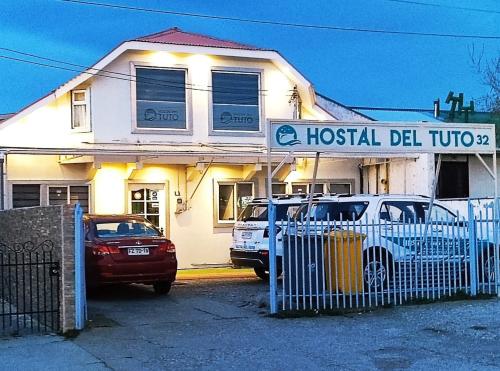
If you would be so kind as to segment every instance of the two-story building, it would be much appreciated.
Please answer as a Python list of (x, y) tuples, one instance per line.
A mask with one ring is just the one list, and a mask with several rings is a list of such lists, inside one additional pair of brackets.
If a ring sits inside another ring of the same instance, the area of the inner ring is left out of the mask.
[[(180, 267), (228, 263), (233, 223), (248, 200), (257, 196), (266, 196), (266, 119), (296, 119), (364, 121), (369, 119), (326, 97), (316, 94), (312, 84), (278, 52), (173, 29), (124, 42), (79, 75), (0, 123), (0, 151), (5, 156), (3, 197), (6, 208), (11, 208), (79, 202), (88, 212), (100, 214), (134, 213), (143, 215), (163, 229), (176, 245)], [(317, 192), (360, 192), (369, 179), (362, 179), (370, 166), (377, 166), (378, 160), (346, 157), (323, 158), (319, 166)], [(273, 184), (273, 193), (308, 192), (312, 177), (313, 161), (303, 158), (294, 158), (277, 174)], [(392, 192), (427, 193), (429, 182), (418, 170), (427, 166), (429, 160), (425, 155), (418, 158), (399, 159), (391, 168), (400, 170)], [(371, 181), (383, 185), (391, 170), (384, 166), (385, 174)], [(283, 157), (275, 157), (272, 162), (279, 163)]]

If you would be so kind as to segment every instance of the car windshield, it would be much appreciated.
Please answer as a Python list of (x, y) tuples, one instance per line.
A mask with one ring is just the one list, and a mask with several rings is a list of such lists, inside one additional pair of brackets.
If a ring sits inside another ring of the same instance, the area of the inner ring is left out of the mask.
[(152, 224), (138, 220), (127, 220), (123, 221), (101, 222), (95, 222), (96, 233), (97, 237), (102, 238), (134, 237), (148, 237), (159, 236), (161, 235), (158, 230), (154, 228)]
[[(238, 219), (240, 221), (268, 221), (268, 204), (249, 204), (243, 211), (240, 215)], [(280, 220), (286, 221), (289, 215), (292, 216), (298, 207), (298, 204), (278, 204), (276, 208), (276, 221), (282, 221)]]
[[(334, 221), (350, 221), (359, 220), (364, 213), (369, 203), (360, 201), (358, 202), (352, 202), (330, 202), (316, 203), (312, 205), (310, 216), (312, 220), (321, 221), (325, 221), (329, 220)], [(294, 217), (298, 222), (307, 218), (307, 212), (308, 206), (307, 204), (303, 204), (296, 213)]]

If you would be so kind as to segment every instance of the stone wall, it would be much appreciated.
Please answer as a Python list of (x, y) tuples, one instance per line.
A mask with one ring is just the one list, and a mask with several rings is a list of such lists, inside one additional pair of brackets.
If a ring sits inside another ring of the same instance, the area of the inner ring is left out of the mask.
[[(54, 327), (54, 321), (60, 322), (58, 328), (64, 332), (75, 328), (75, 318), (74, 229), (74, 206), (46, 206), (0, 211), (0, 265), (4, 269), (0, 273), (3, 277), (0, 289), (0, 297), (18, 312), (41, 312), (59, 307), (59, 315), (54, 318), (46, 314), (33, 315), (37, 325), (42, 321), (42, 326)], [(60, 291), (59, 297), (56, 291)]]

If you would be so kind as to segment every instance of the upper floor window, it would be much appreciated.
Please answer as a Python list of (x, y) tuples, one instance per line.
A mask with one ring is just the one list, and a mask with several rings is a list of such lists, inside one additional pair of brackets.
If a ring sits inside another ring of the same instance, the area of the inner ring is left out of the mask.
[(140, 129), (186, 129), (186, 71), (181, 69), (175, 69), (136, 67), (136, 126)]
[(85, 130), (90, 130), (90, 108), (89, 89), (86, 90), (72, 90), (71, 95), (72, 118), (71, 125), (72, 129)]
[(259, 97), (260, 75), (257, 73), (240, 73), (232, 72), (212, 71), (212, 95), (213, 131), (223, 130), (256, 132), (260, 131), (260, 116)]

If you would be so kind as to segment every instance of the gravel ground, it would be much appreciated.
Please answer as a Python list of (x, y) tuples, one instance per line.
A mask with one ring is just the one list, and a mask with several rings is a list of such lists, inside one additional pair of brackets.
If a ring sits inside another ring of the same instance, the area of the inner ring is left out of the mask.
[(89, 298), (90, 327), (72, 342), (99, 360), (102, 367), (119, 370), (198, 369), (276, 369), (330, 369), (355, 370), (376, 369), (383, 370), (402, 369), (425, 370), (431, 369), (456, 370), (500, 370), (500, 300), (450, 302), (375, 310), (370, 313), (288, 319), (271, 318), (266, 313), (267, 287), (261, 280), (249, 279), (180, 281), (173, 287), (169, 296), (156, 297), (150, 288), (139, 286), (128, 286), (104, 289)]

